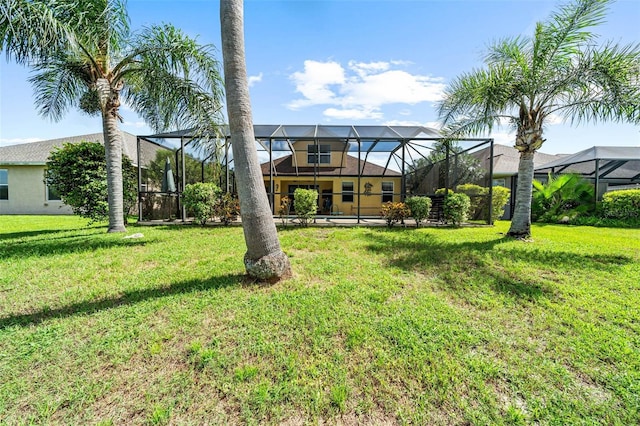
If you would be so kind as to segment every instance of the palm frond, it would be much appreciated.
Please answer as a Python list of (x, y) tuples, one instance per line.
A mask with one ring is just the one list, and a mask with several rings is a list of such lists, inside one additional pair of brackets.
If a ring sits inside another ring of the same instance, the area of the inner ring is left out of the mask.
[(64, 20), (59, 20), (59, 16), (78, 8), (75, 1), (46, 2), (42, 1), (16, 0), (3, 0), (0, 4), (0, 50), (5, 52), (8, 60), (12, 59), (21, 64), (39, 61), (72, 42), (74, 38), (74, 33)]
[(129, 104), (146, 119), (154, 129), (159, 131), (180, 127), (184, 128), (193, 127), (208, 129), (214, 128), (222, 122), (223, 86), (219, 62), (215, 59), (213, 47), (209, 45), (202, 46), (171, 25), (148, 27), (137, 36), (132, 44), (134, 48), (114, 67), (114, 79), (127, 82), (124, 93)]
[(122, 93), (125, 100), (134, 110), (140, 114), (155, 131), (162, 131), (179, 128), (196, 128), (203, 132), (215, 133), (214, 129), (222, 123), (222, 104), (220, 103), (199, 85), (192, 81), (161, 70), (141, 70), (134, 76), (138, 78), (133, 80), (133, 73)]
[(80, 98), (90, 87), (91, 83), (86, 64), (67, 55), (57, 55), (33, 67), (36, 74), (29, 79), (34, 88), (35, 98), (35, 104), (40, 114), (55, 121), (59, 120), (70, 107), (77, 106)]
[(560, 6), (542, 26), (541, 31), (536, 33), (540, 47), (538, 59), (543, 67), (547, 67), (554, 63), (570, 60), (571, 55), (578, 53), (581, 47), (586, 45), (597, 37), (590, 29), (604, 22), (607, 7), (611, 0), (574, 0), (574, 2)]
[(488, 65), (505, 64), (509, 64), (520, 69), (523, 74), (526, 74), (530, 66), (529, 61), (530, 55), (528, 52), (532, 44), (532, 40), (523, 36), (513, 38), (506, 38), (492, 44), (489, 48), (484, 60)]
[(491, 131), (494, 125), (500, 124), (501, 120), (511, 117), (517, 109), (522, 96), (519, 84), (518, 73), (511, 68), (500, 64), (495, 64), (484, 70), (476, 70), (458, 77), (449, 85), (445, 91), (444, 99), (438, 104), (438, 112), (444, 127), (458, 135), (476, 135), (486, 131)]
[(552, 111), (559, 113), (566, 117), (574, 124), (590, 121), (594, 122), (615, 121), (628, 121), (634, 123), (640, 123), (640, 44), (631, 44), (623, 46), (610, 43), (601, 48), (592, 47), (581, 52), (574, 62), (573, 74), (576, 80), (569, 81), (565, 96)]

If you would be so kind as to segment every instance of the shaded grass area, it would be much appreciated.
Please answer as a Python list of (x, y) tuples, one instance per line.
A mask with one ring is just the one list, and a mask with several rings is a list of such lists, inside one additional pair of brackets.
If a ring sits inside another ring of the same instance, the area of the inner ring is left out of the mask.
[(314, 424), (320, 422), (354, 424), (636, 424), (640, 422), (640, 236), (637, 230), (557, 226), (533, 226), (534, 241), (527, 243), (504, 238), (505, 222), (493, 228), (444, 229), (320, 228), (296, 229), (281, 233), (282, 248), (289, 254), (295, 271), (293, 279), (267, 287), (243, 279), (244, 246), (241, 228), (129, 227), (129, 232), (144, 232), (143, 239), (124, 239), (100, 226), (86, 228), (77, 218), (4, 217), (0, 229), (0, 424)]

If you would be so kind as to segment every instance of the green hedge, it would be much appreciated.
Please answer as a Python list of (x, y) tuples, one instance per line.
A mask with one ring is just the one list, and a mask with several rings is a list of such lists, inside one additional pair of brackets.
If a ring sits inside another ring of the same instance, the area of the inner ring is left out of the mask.
[(640, 218), (640, 189), (631, 189), (627, 190), (618, 190), (605, 193), (602, 200), (602, 212), (604, 217), (608, 218), (623, 219)]

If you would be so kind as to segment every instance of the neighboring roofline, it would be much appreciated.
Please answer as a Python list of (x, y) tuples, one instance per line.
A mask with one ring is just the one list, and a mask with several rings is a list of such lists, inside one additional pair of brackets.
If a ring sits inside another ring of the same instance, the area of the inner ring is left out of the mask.
[[(573, 154), (569, 154), (556, 160), (543, 164), (535, 168), (535, 170), (545, 170), (556, 167), (569, 166), (598, 160), (611, 161), (635, 161), (640, 160), (640, 156), (631, 158), (620, 158), (620, 156), (609, 155), (599, 156), (598, 153), (599, 150), (631, 150), (640, 152), (640, 147), (636, 146), (592, 146), (592, 147), (582, 150)], [(590, 152), (593, 152), (593, 157), (589, 158), (580, 159), (579, 158)], [(579, 159), (578, 161), (574, 161), (575, 159)]]
[(0, 160), (0, 166), (31, 166), (46, 165), (46, 163), (44, 162), (12, 162), (10, 161), (4, 162)]

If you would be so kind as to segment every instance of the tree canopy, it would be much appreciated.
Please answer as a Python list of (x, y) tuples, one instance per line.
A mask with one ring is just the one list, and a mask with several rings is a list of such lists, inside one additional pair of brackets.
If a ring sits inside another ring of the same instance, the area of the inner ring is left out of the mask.
[(490, 131), (496, 126), (508, 124), (516, 131), (515, 146), (520, 152), (516, 204), (509, 235), (523, 237), (530, 236), (532, 183), (533, 177), (533, 155), (544, 144), (543, 132), (551, 117), (557, 117), (571, 123), (617, 121), (640, 122), (640, 44), (621, 45), (611, 42), (599, 43), (593, 28), (604, 21), (610, 0), (575, 0), (559, 7), (545, 22), (537, 22), (533, 35), (504, 38), (491, 45), (485, 56), (485, 67), (465, 73), (458, 77), (446, 88), (444, 98), (439, 104), (439, 114), (447, 133), (454, 136), (475, 135)]
[(35, 74), (29, 79), (34, 89), (36, 107), (41, 115), (58, 121), (70, 108), (78, 108), (87, 113), (100, 115), (105, 136), (105, 159), (107, 164), (109, 200), (109, 232), (121, 232), (125, 230), (122, 220), (123, 198), (121, 162), (122, 144), (118, 123), (121, 119), (119, 110), (124, 102), (138, 114), (157, 132), (177, 128), (195, 128), (199, 134), (213, 133), (222, 120), (223, 83), (214, 47), (210, 45), (201, 45), (170, 24), (152, 25), (135, 32), (131, 31), (125, 0), (5, 0), (0, 5), (0, 48), (9, 59), (31, 67)]
[[(101, 143), (83, 141), (79, 143), (67, 143), (52, 152), (47, 160), (45, 172), (45, 183), (57, 192), (64, 203), (70, 206), (75, 214), (88, 219), (92, 222), (102, 221), (108, 218), (107, 172), (104, 160), (105, 152), (105, 147)], [(122, 161), (125, 213), (135, 204), (136, 199), (137, 173), (128, 157), (124, 156)]]

